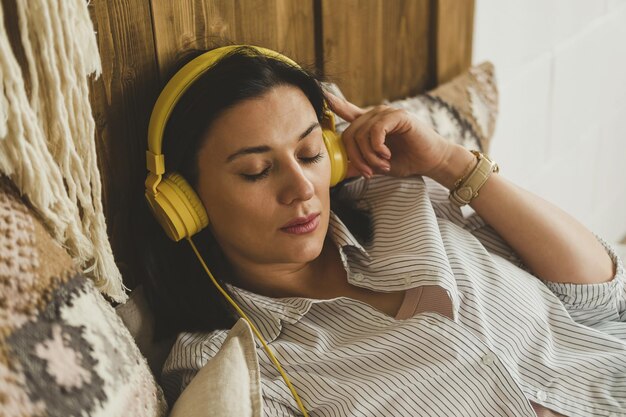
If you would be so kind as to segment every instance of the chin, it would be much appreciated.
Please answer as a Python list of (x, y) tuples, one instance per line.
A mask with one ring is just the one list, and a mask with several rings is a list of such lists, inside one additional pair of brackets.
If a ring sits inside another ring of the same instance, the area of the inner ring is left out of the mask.
[(322, 253), (325, 235), (319, 236), (311, 236), (307, 238), (302, 236), (297, 236), (299, 239), (293, 239), (284, 246), (284, 253), (287, 254), (290, 259), (295, 262), (307, 262), (312, 261), (318, 257)]
[(304, 261), (310, 261), (315, 259), (321, 254), (323, 247), (324, 240), (322, 239), (314, 242), (307, 242), (307, 244), (301, 246), (299, 245), (294, 245), (290, 248), (290, 252), (294, 253), (295, 256), (300, 258)]

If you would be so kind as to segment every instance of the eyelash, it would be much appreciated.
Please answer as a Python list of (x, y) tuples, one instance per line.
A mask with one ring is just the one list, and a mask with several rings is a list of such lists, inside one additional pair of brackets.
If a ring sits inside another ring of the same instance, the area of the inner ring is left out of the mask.
[[(263, 179), (269, 175), (269, 171), (271, 167), (268, 167), (260, 173), (255, 175), (251, 175), (243, 174), (242, 175), (246, 181), (254, 182)], [(320, 162), (323, 158), (323, 153), (320, 153), (313, 157), (309, 158), (300, 158), (306, 164), (311, 164)]]

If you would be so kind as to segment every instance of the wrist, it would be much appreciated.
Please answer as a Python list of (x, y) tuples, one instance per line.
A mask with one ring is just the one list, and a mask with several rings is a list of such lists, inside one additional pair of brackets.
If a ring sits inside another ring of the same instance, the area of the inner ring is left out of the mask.
[(444, 156), (441, 162), (428, 176), (450, 190), (454, 189), (455, 182), (466, 174), (468, 170), (476, 164), (476, 159), (475, 155), (461, 145), (449, 143)]

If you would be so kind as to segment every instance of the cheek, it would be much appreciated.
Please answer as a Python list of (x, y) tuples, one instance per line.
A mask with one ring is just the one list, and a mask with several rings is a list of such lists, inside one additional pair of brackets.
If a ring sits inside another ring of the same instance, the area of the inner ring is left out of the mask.
[(244, 192), (233, 185), (225, 187), (221, 190), (217, 190), (203, 200), (209, 216), (217, 220), (228, 221), (232, 228), (237, 228), (242, 225), (251, 221), (256, 221), (265, 214), (270, 206), (269, 194), (265, 192), (257, 192), (254, 190), (248, 190)]
[(318, 182), (317, 180), (316, 188), (325, 188), (330, 189), (331, 171), (331, 164), (327, 150), (324, 147), (325, 157), (320, 164), (320, 169), (318, 169), (316, 173), (318, 177)]

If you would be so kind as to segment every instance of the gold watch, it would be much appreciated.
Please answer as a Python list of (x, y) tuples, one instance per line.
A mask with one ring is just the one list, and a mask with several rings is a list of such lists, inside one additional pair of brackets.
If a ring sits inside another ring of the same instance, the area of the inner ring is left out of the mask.
[(476, 156), (477, 162), (474, 168), (468, 175), (463, 177), (456, 181), (454, 186), (449, 195), (449, 199), (458, 206), (462, 206), (470, 203), (473, 199), (477, 197), (480, 189), (485, 183), (491, 174), (499, 172), (498, 164), (479, 151), (472, 150), (471, 152)]

